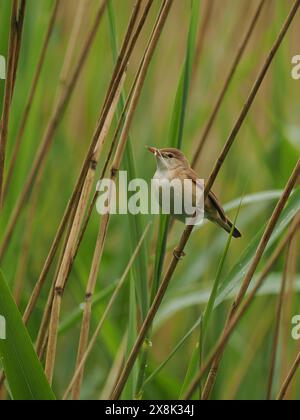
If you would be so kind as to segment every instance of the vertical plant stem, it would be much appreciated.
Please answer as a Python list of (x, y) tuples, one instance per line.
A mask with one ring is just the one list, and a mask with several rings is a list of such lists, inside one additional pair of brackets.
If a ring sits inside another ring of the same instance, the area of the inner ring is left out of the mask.
[[(87, 155), (85, 160), (75, 188), (71, 200), (81, 191), (83, 181), (89, 168), (93, 163), (92, 159), (95, 147), (109, 111), (115, 96), (122, 79), (135, 46), (145, 22), (153, 2), (153, 0), (149, 0), (146, 6), (142, 16), (138, 24), (137, 28), (133, 34), (129, 47), (125, 44), (121, 51), (124, 56), (120, 57), (114, 72), (104, 105), (100, 118)], [(55, 358), (54, 349), (56, 348), (57, 332), (60, 310), (61, 298), (59, 288), (55, 295), (56, 299), (55, 306), (53, 303), (49, 337), (48, 350), (48, 373), (51, 377), (53, 373), (53, 363)], [(137, 16), (137, 10), (139, 10), (141, 4), (141, 0), (138, 0), (134, 9), (133, 16)], [(132, 18), (128, 29), (128, 33), (131, 34), (136, 20)], [(130, 36), (127, 34), (125, 38), (126, 40), (130, 40)]]
[[(193, 226), (187, 226), (177, 247), (174, 252), (173, 258), (168, 269), (164, 279), (159, 289), (147, 316), (141, 329), (135, 344), (122, 372), (115, 390), (111, 396), (111, 400), (119, 399), (126, 382), (135, 363), (142, 345), (147, 333), (160, 306), (173, 275), (184, 252), (186, 246), (193, 230)], [(205, 189), (205, 199), (213, 185), (220, 170), (228, 154), (251, 107), (272, 62), (295, 16), (300, 4), (300, 0), (297, 0), (294, 5), (270, 53), (267, 58), (265, 63), (257, 79), (237, 121), (229, 138), (212, 172)]]
[(8, 51), (8, 59), (7, 76), (5, 86), (5, 90), (3, 106), (2, 119), (2, 123), (0, 129), (0, 209), (2, 208), (3, 192), (4, 171), (5, 167), (6, 148), (8, 135), (8, 129), (10, 117), (11, 101), (13, 89), (15, 70), (14, 64), (17, 39), (17, 30), (18, 8), (18, 0), (12, 0), (12, 6), (10, 28), (9, 44)]
[(16, 225), (25, 203), (28, 199), (31, 190), (37, 175), (46, 158), (52, 144), (54, 135), (58, 126), (62, 119), (70, 100), (76, 84), (88, 57), (92, 45), (95, 38), (106, 7), (107, 0), (103, 0), (96, 15), (92, 28), (88, 35), (80, 54), (78, 61), (69, 82), (63, 91), (58, 103), (55, 104), (50, 120), (47, 126), (41, 143), (32, 164), (32, 168), (28, 176), (23, 189), (20, 195), (8, 224), (0, 249), (0, 261), (1, 261), (6, 251)]
[(86, 207), (93, 185), (96, 170), (100, 155), (109, 131), (121, 93), (125, 79), (125, 74), (116, 93), (116, 96), (107, 115), (105, 123), (99, 137), (98, 142), (91, 160), (91, 165), (86, 177), (79, 201), (70, 233), (58, 273), (55, 285), (53, 305), (52, 309), (46, 365), (46, 374), (49, 380), (52, 381), (55, 359), (57, 335), (61, 303), (64, 290), (66, 283), (74, 257), (74, 253)]
[(267, 396), (267, 400), (271, 400), (272, 396), (273, 384), (277, 358), (279, 341), (280, 337), (280, 328), (282, 317), (282, 313), (284, 298), (286, 293), (286, 289), (288, 274), (288, 257), (291, 245), (291, 243), (289, 243), (288, 247), (282, 279), (281, 289), (279, 294), (275, 320), (275, 326), (273, 343), (271, 355), (270, 369), (268, 381)]
[[(222, 334), (225, 335), (226, 331), (229, 327), (232, 319), (236, 313), (244, 298), (247, 292), (256, 270), (262, 258), (279, 218), (298, 179), (300, 174), (300, 159), (296, 165), (293, 172), (277, 205), (268, 223), (253, 260), (234, 302), (229, 312), (228, 318)], [(203, 399), (207, 400), (209, 397), (214, 385), (224, 349), (222, 349), (217, 356), (214, 362), (205, 385), (203, 392)]]
[(285, 308), (284, 306), (283, 329), (283, 339), (281, 355), (282, 364), (281, 365), (281, 383), (283, 383), (287, 375), (290, 368), (289, 364), (289, 356), (288, 345), (290, 341), (291, 332), (290, 331), (290, 320), (292, 317), (295, 285), (297, 269), (297, 263), (299, 252), (299, 241), (296, 235), (292, 240), (288, 255), (288, 268), (289, 274), (286, 296), (284, 300)]
[(299, 352), (292, 367), (287, 376), (287, 377), (284, 382), (277, 397), (277, 400), (284, 400), (288, 391), (289, 388), (297, 372), (300, 365), (300, 352)]
[[(121, 290), (138, 255), (140, 251), (142, 245), (149, 231), (150, 225), (149, 223), (145, 231), (140, 239), (140, 241), (129, 262), (124, 273), (121, 278), (107, 306), (101, 319), (91, 340), (89, 344), (81, 355), (79, 363), (77, 364), (75, 372), (71, 381), (64, 395), (63, 400), (67, 399), (73, 387), (73, 399), (79, 399), (80, 395), (80, 386), (83, 378), (84, 368), (88, 357), (93, 349), (104, 323), (116, 300)], [(76, 384), (80, 377), (80, 383), (78, 387), (78, 395), (74, 394), (74, 389), (76, 389)]]
[[(95, 146), (103, 126), (103, 119), (108, 111), (107, 107), (111, 102), (112, 95), (117, 87), (117, 81), (120, 81), (120, 75), (124, 72), (132, 53), (145, 19), (143, 15), (136, 31), (133, 36), (131, 43), (129, 43), (141, 5), (141, 0), (138, 0), (134, 8), (125, 37), (123, 45), (116, 65), (111, 80), (109, 89), (107, 93), (103, 108), (101, 111), (100, 119), (94, 134), (91, 144), (84, 161), (83, 166), (64, 214), (41, 273), (38, 281), (28, 304), (24, 318), (28, 320), (44, 285), (46, 278), (54, 259), (62, 237), (64, 233), (65, 229), (69, 222), (72, 223), (75, 215), (73, 210), (77, 207), (82, 188), (84, 176), (90, 165)], [(77, 252), (85, 231), (83, 228), (77, 245), (75, 255)], [(89, 211), (89, 216), (91, 216), (93, 205)], [(97, 198), (95, 193), (93, 206)], [(148, 7), (144, 14), (148, 12)], [(87, 227), (88, 218), (85, 227)]]
[(4, 191), (4, 200), (7, 195), (17, 158), (20, 149), (26, 126), (30, 113), (34, 99), (44, 63), (50, 40), (55, 24), (56, 19), (59, 6), (60, 0), (56, 0), (53, 9), (52, 15), (51, 15), (47, 31), (38, 63), (36, 69), (29, 95), (25, 108), (18, 132), (16, 138), (12, 155), (5, 182)]
[(192, 166), (196, 167), (199, 161), (202, 152), (212, 128), (220, 109), (230, 85), (236, 73), (238, 67), (254, 32), (257, 25), (264, 6), (267, 0), (261, 0), (256, 10), (238, 50), (227, 77), (215, 104), (211, 115), (205, 127), (192, 161)]
[(274, 58), (286, 35), (296, 15), (300, 5), (300, 0), (296, 0), (280, 32), (264, 64), (255, 83), (247, 100), (237, 121), (233, 130), (227, 141), (221, 154), (219, 157), (211, 175), (206, 185), (206, 194), (210, 191), (228, 154), (243, 123), (252, 105), (261, 86), (272, 63)]
[[(169, 138), (169, 145), (180, 149), (182, 148), (186, 118), (187, 108), (192, 76), (194, 58), (196, 49), (196, 41), (201, 2), (191, 1), (191, 13), (183, 69), (181, 73), (177, 89), (171, 123)], [(151, 294), (151, 301), (153, 301), (158, 289), (161, 279), (165, 259), (168, 236), (171, 224), (171, 219), (169, 215), (160, 215), (159, 235), (154, 266), (154, 275)], [(148, 359), (151, 346), (151, 328), (149, 328), (148, 336), (145, 338), (140, 359), (140, 365), (137, 383), (137, 388), (135, 393), (137, 399), (142, 399), (142, 390), (146, 369)], [(143, 314), (143, 320), (147, 317)]]
[[(124, 153), (131, 125), (140, 97), (149, 66), (165, 22), (171, 7), (172, 1), (165, 1), (162, 7), (153, 32), (151, 35), (139, 74), (129, 107), (128, 112), (121, 135), (111, 170), (111, 182), (115, 183)], [(85, 351), (90, 327), (91, 303), (95, 288), (98, 274), (102, 259), (110, 217), (109, 212), (103, 216), (101, 221), (95, 250), (88, 284), (86, 292), (86, 300), (83, 317), (77, 362), (77, 366), (81, 364), (82, 355)], [(79, 398), (82, 376), (82, 371), (74, 389), (73, 398), (77, 399)], [(109, 196), (109, 204), (111, 201)], [(110, 194), (113, 192), (110, 189)]]

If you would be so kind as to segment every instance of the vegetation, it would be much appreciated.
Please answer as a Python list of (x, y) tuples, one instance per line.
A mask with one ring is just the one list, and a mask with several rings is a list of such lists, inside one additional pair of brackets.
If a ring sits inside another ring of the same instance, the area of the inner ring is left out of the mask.
[[(300, 291), (299, 229), (300, 225), (299, 155), (300, 147), (299, 104), (300, 81), (292, 77), (292, 57), (299, 54), (300, 0), (86, 0), (79, 0), (76, 9), (72, 0), (0, 0), (0, 56), (6, 57), (6, 81), (0, 79), (1, 134), (0, 139), (0, 268), (0, 315), (6, 319), (6, 340), (0, 340), (0, 399), (193, 399), (232, 400), (300, 399), (299, 342), (292, 337), (292, 318), (300, 314), (298, 299)], [(191, 161), (199, 176), (207, 179), (206, 194), (212, 187), (243, 234), (241, 239), (235, 239), (208, 222), (195, 231), (165, 216), (143, 215), (108, 215), (100, 217), (95, 208), (97, 182), (105, 177), (116, 181), (120, 170), (126, 170), (129, 179), (142, 178), (150, 182), (155, 170), (155, 162), (145, 146), (181, 148)]]

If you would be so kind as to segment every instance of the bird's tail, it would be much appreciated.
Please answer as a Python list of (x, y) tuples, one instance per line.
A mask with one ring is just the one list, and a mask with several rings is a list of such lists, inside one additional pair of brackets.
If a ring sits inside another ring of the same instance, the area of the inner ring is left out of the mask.
[[(222, 220), (223, 221), (218, 221), (220, 225), (224, 230), (230, 234), (232, 230), (233, 226), (233, 223), (228, 219), (227, 218), (226, 222)], [(234, 226), (233, 235), (234, 238), (241, 238), (242, 236), (241, 232)]]

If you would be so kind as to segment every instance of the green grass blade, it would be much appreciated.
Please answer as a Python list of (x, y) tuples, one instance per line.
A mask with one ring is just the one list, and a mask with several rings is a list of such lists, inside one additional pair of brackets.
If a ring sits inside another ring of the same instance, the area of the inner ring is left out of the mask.
[[(203, 323), (202, 325), (203, 329), (202, 336), (205, 337), (208, 326), (215, 304), (221, 280), (221, 278), (226, 259), (227, 258), (231, 243), (233, 238), (234, 226), (236, 226), (239, 213), (241, 209), (242, 204), (242, 200), (241, 200), (234, 222), (232, 229), (227, 241), (226, 246), (219, 265), (216, 277), (208, 303), (203, 316)], [(203, 341), (201, 345), (204, 345)]]
[(55, 400), (55, 397), (46, 378), (42, 367), (35, 352), (29, 335), (25, 327), (20, 313), (15, 303), (11, 293), (1, 272), (0, 273), (0, 315), (5, 318), (6, 328), (6, 340), (0, 340), (0, 353), (2, 362), (13, 400)]
[[(134, 278), (131, 274), (130, 285), (129, 312), (128, 331), (127, 349), (126, 354), (126, 358), (128, 358), (130, 352), (135, 342), (137, 335), (137, 319), (136, 290)], [(138, 372), (138, 366), (136, 365), (133, 369), (133, 371), (125, 387), (122, 398), (126, 400), (131, 400), (136, 391)]]
[(180, 341), (170, 353), (169, 355), (153, 373), (148, 377), (144, 383), (144, 387), (145, 386), (153, 380), (163, 369), (176, 354), (182, 347), (200, 325), (201, 321), (201, 317)]
[(196, 38), (199, 18), (200, 4), (201, 2), (197, 0), (192, 0), (191, 13), (191, 17), (189, 29), (184, 67), (179, 83), (176, 96), (170, 133), (170, 144), (178, 148), (182, 148), (184, 129), (188, 98), (190, 87), (194, 57), (196, 45)]
[(188, 368), (187, 373), (182, 386), (179, 397), (179, 400), (182, 400), (188, 388), (194, 377), (195, 373), (197, 370), (199, 366), (199, 356), (201, 351), (200, 348), (199, 341), (197, 341), (197, 343), (192, 355)]

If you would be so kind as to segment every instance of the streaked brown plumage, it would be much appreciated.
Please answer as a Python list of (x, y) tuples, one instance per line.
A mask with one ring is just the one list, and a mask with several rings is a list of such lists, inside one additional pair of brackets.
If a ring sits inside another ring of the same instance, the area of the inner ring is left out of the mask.
[[(197, 187), (197, 181), (199, 178), (196, 173), (191, 167), (187, 159), (180, 150), (172, 148), (158, 149), (151, 147), (147, 149), (156, 156), (157, 164), (157, 171), (154, 178), (161, 178), (159, 179), (167, 178), (168, 180), (179, 179), (183, 182), (186, 179), (191, 179), (196, 189)], [(227, 232), (230, 233), (232, 229), (233, 225), (226, 215), (223, 208), (215, 194), (210, 191), (205, 203), (205, 217), (209, 220), (221, 227)], [(238, 239), (242, 236), (238, 229), (234, 226), (233, 237)], [(183, 219), (175, 215), (173, 216), (182, 221)]]

